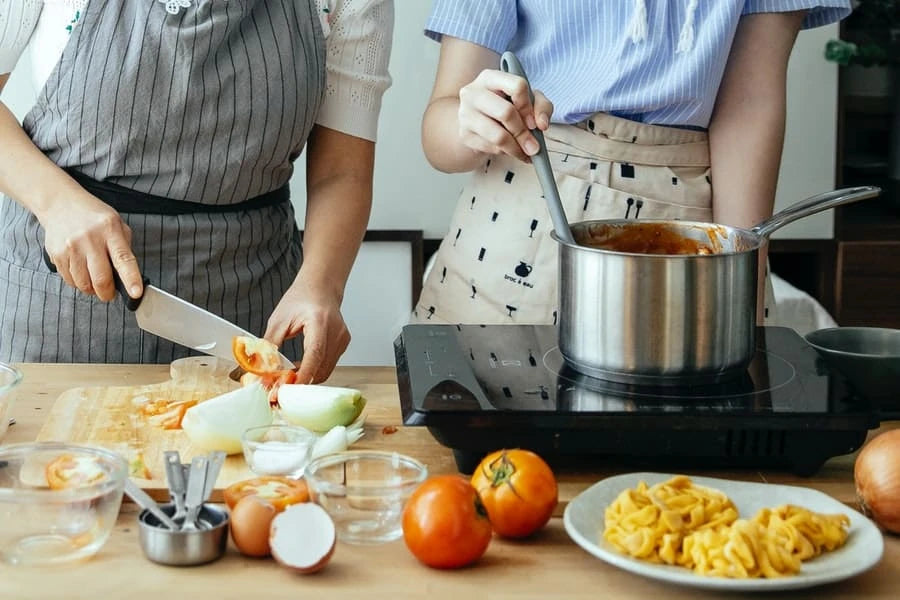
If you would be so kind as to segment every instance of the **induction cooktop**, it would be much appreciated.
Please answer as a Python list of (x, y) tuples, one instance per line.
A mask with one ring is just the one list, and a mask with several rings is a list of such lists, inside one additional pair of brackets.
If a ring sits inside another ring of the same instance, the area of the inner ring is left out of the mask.
[(402, 414), (405, 426), (426, 426), (437, 441), (453, 450), (459, 471), (470, 472), (486, 453), (501, 448), (520, 447), (533, 449), (551, 462), (594, 459), (662, 466), (784, 468), (801, 475), (812, 475), (830, 457), (854, 452), (864, 441), (868, 430), (879, 425), (878, 409), (852, 393), (842, 378), (831, 371), (799, 334), (784, 327), (760, 327), (757, 332), (757, 349), (745, 374), (720, 383), (678, 386), (654, 386), (617, 383), (587, 376), (571, 368), (559, 352), (556, 327), (549, 325), (439, 325), (415, 324), (405, 326), (394, 344)]

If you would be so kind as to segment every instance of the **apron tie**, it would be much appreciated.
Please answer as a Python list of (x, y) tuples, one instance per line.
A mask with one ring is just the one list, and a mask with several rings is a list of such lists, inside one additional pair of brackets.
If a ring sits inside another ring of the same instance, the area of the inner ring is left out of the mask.
[[(646, 0), (634, 0), (634, 12), (627, 28), (628, 34), (632, 42), (636, 44), (646, 39), (648, 31), (648, 20)], [(685, 19), (680, 32), (676, 49), (676, 53), (685, 53), (692, 49), (694, 41), (694, 23), (696, 10), (698, 6), (698, 0), (689, 0), (686, 8)]]
[(647, 13), (645, 0), (635, 0), (635, 11), (628, 26), (629, 35), (633, 43), (637, 43), (644, 40), (647, 35)]
[(688, 52), (692, 48), (694, 40), (694, 29), (693, 25), (695, 12), (698, 4), (698, 0), (690, 0), (687, 6), (685, 20), (680, 33), (676, 53), (683, 53)]

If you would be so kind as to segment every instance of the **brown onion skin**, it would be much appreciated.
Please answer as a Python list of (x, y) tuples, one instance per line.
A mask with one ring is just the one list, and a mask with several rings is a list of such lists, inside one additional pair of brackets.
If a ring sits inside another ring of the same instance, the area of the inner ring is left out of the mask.
[(870, 517), (882, 528), (893, 533), (900, 533), (900, 429), (896, 429), (878, 435), (863, 446), (855, 462), (854, 469), (854, 479), (857, 493), (863, 512)]

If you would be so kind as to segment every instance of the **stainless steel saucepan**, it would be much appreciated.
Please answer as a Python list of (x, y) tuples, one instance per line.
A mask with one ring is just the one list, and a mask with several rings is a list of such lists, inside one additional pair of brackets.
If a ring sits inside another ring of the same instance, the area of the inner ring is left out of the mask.
[(597, 220), (570, 224), (575, 243), (563, 242), (551, 231), (551, 235), (559, 244), (559, 345), (562, 355), (573, 368), (585, 374), (617, 382), (643, 384), (687, 384), (720, 381), (744, 372), (754, 354), (757, 300), (758, 249), (775, 230), (797, 219), (838, 206), (877, 196), (881, 189), (867, 186), (838, 190), (817, 195), (790, 206), (749, 230), (712, 223), (665, 220)]

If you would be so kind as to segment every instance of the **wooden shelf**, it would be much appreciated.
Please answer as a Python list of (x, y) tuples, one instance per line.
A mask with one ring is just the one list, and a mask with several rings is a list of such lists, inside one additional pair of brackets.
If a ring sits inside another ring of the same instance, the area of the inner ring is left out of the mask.
[(900, 180), (874, 177), (852, 181), (844, 181), (844, 186), (865, 185), (876, 185), (882, 188), (881, 196), (838, 208), (835, 217), (835, 236), (840, 241), (900, 241)]
[(843, 109), (847, 112), (863, 115), (880, 116), (890, 116), (893, 112), (893, 103), (891, 98), (886, 96), (871, 96), (849, 95), (842, 95)]

